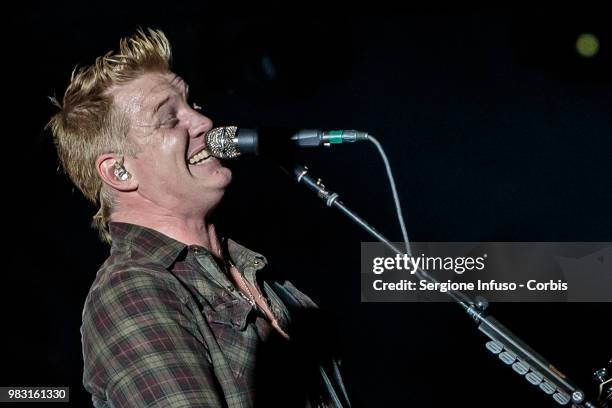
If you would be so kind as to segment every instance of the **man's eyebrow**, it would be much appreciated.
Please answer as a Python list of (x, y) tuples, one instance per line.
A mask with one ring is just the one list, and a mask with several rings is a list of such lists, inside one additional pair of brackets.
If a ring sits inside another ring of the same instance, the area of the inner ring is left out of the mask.
[(175, 75), (175, 77), (171, 80), (171, 84), (175, 82), (176, 82), (184, 88), (185, 94), (187, 97), (189, 94), (189, 85), (185, 82), (183, 78), (182, 79), (179, 75)]
[[(185, 91), (185, 94), (188, 98), (189, 94), (189, 86), (181, 77), (177, 75), (171, 80), (171, 84), (175, 82), (177, 82), (183, 87)], [(152, 112), (153, 114), (157, 113), (162, 106), (168, 102), (171, 98), (172, 97), (168, 95), (158, 103), (155, 106)]]

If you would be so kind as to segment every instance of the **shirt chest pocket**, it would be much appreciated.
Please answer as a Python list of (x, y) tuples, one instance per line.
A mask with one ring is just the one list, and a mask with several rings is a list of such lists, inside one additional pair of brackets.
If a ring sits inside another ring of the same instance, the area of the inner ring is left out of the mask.
[(212, 329), (215, 340), (229, 366), (238, 379), (253, 370), (255, 362), (255, 352), (257, 349), (257, 335), (254, 326), (248, 324), (249, 315), (252, 310), (251, 305), (241, 299), (231, 298), (227, 298), (222, 301), (211, 304), (207, 304), (202, 307), (202, 313)]
[(244, 330), (247, 324), (250, 312), (252, 311), (252, 306), (245, 301), (234, 297), (229, 294), (216, 297), (211, 303), (205, 303), (202, 307), (202, 312), (208, 322), (214, 324), (229, 326), (240, 331)]

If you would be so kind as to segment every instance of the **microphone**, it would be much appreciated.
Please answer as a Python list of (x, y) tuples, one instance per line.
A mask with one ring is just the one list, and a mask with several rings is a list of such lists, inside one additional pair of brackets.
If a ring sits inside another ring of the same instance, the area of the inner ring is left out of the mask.
[(303, 129), (295, 131), (278, 128), (262, 128), (257, 130), (253, 129), (241, 128), (234, 126), (212, 128), (205, 136), (207, 149), (212, 156), (223, 159), (238, 157), (242, 154), (250, 154), (281, 157), (279, 155), (291, 152), (296, 147), (314, 147), (323, 146), (328, 147), (333, 144), (350, 143), (369, 139), (369, 133), (353, 130), (339, 130), (325, 131), (309, 129)]

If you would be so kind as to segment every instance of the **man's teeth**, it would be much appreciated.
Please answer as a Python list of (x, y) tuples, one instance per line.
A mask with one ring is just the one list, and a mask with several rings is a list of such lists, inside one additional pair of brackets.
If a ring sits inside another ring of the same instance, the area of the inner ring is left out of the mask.
[(195, 165), (211, 156), (210, 152), (208, 150), (204, 149), (197, 154), (193, 156), (189, 159), (189, 164)]

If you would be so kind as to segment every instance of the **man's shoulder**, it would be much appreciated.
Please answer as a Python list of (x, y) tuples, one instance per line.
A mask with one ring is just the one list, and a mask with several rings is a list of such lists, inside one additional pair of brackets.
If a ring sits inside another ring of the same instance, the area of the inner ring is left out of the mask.
[(97, 272), (96, 277), (89, 290), (85, 303), (83, 312), (84, 316), (93, 305), (108, 300), (114, 300), (128, 293), (143, 295), (148, 293), (173, 292), (180, 298), (181, 292), (173, 275), (162, 265), (145, 258), (122, 252), (120, 253), (111, 253)]

